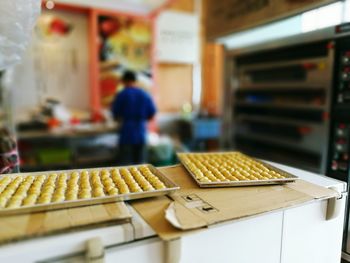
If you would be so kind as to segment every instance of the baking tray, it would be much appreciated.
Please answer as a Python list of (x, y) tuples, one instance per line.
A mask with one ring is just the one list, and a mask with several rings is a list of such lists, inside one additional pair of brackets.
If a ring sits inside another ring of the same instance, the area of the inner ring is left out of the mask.
[[(199, 186), (203, 188), (226, 187), (252, 186), (263, 185), (269, 185), (284, 184), (288, 183), (295, 182), (295, 180), (300, 179), (298, 177), (280, 169), (274, 166), (262, 161), (258, 160), (247, 155), (239, 152), (217, 152), (213, 153), (177, 153), (178, 158), (189, 173)], [(234, 181), (212, 182), (200, 182), (193, 173), (190, 169), (183, 161), (182, 157), (189, 155), (214, 155), (212, 154), (219, 155), (232, 154), (235, 153), (239, 153), (263, 165), (270, 170), (277, 172), (285, 178), (268, 179), (264, 180), (263, 179), (259, 180), (250, 180)]]
[[(21, 173), (5, 175), (1, 175), (0, 179), (4, 177), (13, 177), (20, 176), (25, 177), (30, 175), (35, 176), (44, 175), (42, 174), (48, 175), (54, 173), (67, 173), (87, 171), (100, 171), (104, 169), (110, 170), (115, 169), (127, 168), (128, 169), (133, 167), (138, 168), (144, 166), (148, 167), (154, 175), (155, 175), (165, 184), (166, 188), (164, 189), (154, 190), (134, 193), (120, 194), (112, 196), (97, 197), (93, 197), (88, 199), (80, 199), (68, 201), (64, 201), (55, 203), (43, 204), (36, 204), (32, 206), (27, 206), (15, 208), (0, 208), (0, 216), (4, 216), (11, 215), (28, 213), (64, 209), (92, 205), (132, 200), (160, 196), (170, 194), (180, 189), (180, 187), (178, 186), (161, 173), (160, 171), (153, 166), (149, 164), (145, 164), (141, 165), (128, 166), (116, 167), (107, 167), (99, 168), (79, 169), (66, 170), (52, 171), (48, 171), (29, 173)], [(67, 182), (69, 178), (68, 175)]]

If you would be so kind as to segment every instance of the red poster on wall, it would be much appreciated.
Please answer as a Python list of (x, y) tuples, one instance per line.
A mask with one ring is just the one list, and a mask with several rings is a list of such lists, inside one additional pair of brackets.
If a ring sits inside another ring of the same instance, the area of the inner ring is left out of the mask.
[(148, 91), (152, 86), (151, 57), (151, 49), (152, 29), (150, 21), (120, 16), (100, 16), (98, 20), (99, 38), (100, 76), (100, 85), (101, 103), (102, 107), (108, 108), (116, 93), (122, 89), (120, 78), (125, 70), (132, 70), (137, 73), (138, 81), (138, 85)]

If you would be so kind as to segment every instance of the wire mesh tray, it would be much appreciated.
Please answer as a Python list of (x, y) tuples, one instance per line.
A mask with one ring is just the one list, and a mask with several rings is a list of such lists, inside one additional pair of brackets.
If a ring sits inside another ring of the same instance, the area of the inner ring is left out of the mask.
[(218, 153), (178, 153), (178, 158), (196, 182), (201, 187), (222, 187), (245, 186), (260, 185), (283, 184), (293, 182), (299, 178), (264, 162), (260, 161), (238, 152), (220, 152)]
[(54, 171), (30, 173), (22, 173), (0, 176), (0, 216), (70, 208), (83, 206), (138, 199), (152, 197), (169, 194), (179, 189), (179, 187), (162, 174), (162, 173), (150, 164), (133, 166), (115, 167)]

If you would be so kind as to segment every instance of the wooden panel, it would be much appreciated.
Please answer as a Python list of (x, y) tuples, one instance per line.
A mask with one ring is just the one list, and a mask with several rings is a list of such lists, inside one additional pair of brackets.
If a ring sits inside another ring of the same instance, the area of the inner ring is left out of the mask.
[(192, 73), (193, 67), (190, 65), (161, 64), (158, 70), (158, 106), (160, 112), (178, 112), (181, 110), (183, 103), (192, 103)]
[[(157, 86), (157, 91), (155, 95), (157, 100), (158, 110), (161, 112), (168, 112), (175, 113), (181, 111), (183, 104), (188, 102), (192, 104), (193, 78), (193, 65), (171, 64), (161, 63), (163, 64), (156, 64), (154, 68), (156, 74), (155, 79)], [(170, 10), (183, 12), (194, 13), (195, 9), (194, 0), (174, 0), (171, 4), (168, 9)]]
[(13, 216), (0, 217), (0, 228), (1, 230), (0, 243), (5, 243), (10, 241), (19, 240), (36, 236), (41, 236), (83, 227), (94, 226), (101, 224), (117, 224), (131, 218), (131, 215), (124, 202), (110, 203), (112, 204), (97, 205), (75, 208), (65, 209), (53, 211), (19, 215)]
[(223, 93), (224, 71), (224, 46), (217, 44), (205, 44), (204, 50), (203, 67), (203, 79), (202, 100), (201, 107), (211, 115), (220, 115), (222, 112), (222, 99)]
[(93, 114), (99, 112), (101, 105), (100, 101), (99, 78), (99, 56), (98, 37), (97, 39), (98, 33), (98, 22), (97, 13), (93, 8), (89, 14), (89, 63), (90, 77), (90, 95), (91, 93), (90, 101)]
[(238, 31), (252, 27), (301, 12), (307, 10), (329, 3), (335, 2), (337, 0), (247, 0), (243, 1), (239, 0), (206, 0), (208, 1), (206, 9), (207, 17), (206, 23), (207, 29), (207, 38), (214, 38), (233, 32)]
[(192, 0), (176, 0), (170, 5), (170, 9), (176, 11), (194, 12), (194, 1)]

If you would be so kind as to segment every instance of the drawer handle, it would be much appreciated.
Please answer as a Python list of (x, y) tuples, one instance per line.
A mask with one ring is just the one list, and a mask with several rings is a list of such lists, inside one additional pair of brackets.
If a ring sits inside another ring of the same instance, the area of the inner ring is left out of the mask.
[(87, 263), (103, 263), (106, 261), (104, 260), (105, 252), (104, 247), (102, 242), (100, 238), (98, 237), (90, 239), (86, 242), (86, 253), (85, 258)]

